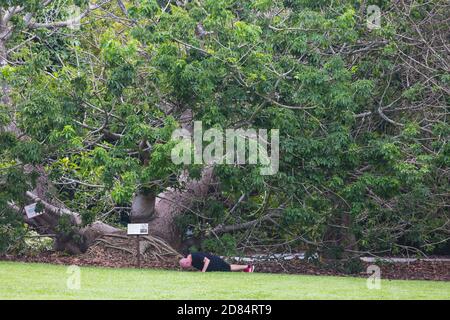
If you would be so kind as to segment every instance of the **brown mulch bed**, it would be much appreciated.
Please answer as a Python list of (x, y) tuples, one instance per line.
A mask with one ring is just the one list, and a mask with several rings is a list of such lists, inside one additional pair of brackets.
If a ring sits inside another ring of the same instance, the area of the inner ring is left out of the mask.
[[(377, 264), (381, 271), (381, 278), (384, 279), (421, 280), (429, 280), (450, 281), (450, 262), (434, 262), (418, 260), (410, 263), (387, 263)], [(355, 276), (368, 278), (369, 274), (365, 272), (368, 266), (373, 265), (372, 263), (361, 262), (362, 272), (350, 274), (338, 269), (343, 268), (336, 268), (335, 263), (331, 266), (326, 264), (316, 265), (300, 260), (291, 260), (291, 261), (255, 263), (258, 272), (279, 273), (318, 275), (349, 276)]]
[[(25, 262), (32, 263), (45, 263), (61, 265), (95, 266), (114, 268), (134, 268), (137, 264), (136, 258), (127, 253), (118, 250), (110, 249), (106, 250), (101, 247), (93, 247), (86, 253), (81, 255), (73, 256), (58, 252), (47, 251), (35, 256), (11, 256), (13, 255), (0, 256), (0, 260), (7, 261)], [(164, 269), (174, 269), (178, 268), (178, 260), (173, 257), (163, 260), (149, 259), (145, 255), (141, 259), (141, 268)]]
[[(63, 265), (96, 266), (116, 268), (132, 268), (136, 267), (136, 258), (125, 252), (118, 250), (97, 247), (89, 250), (86, 254), (75, 256), (70, 256), (54, 252), (46, 252), (42, 253), (37, 256), (0, 256), (0, 260), (7, 261), (12, 261), (56, 264)], [(431, 280), (450, 281), (450, 262), (435, 262), (418, 260), (410, 263), (382, 263), (378, 265), (381, 270), (381, 278), (386, 279), (425, 280)], [(335, 263), (323, 263), (319, 265), (309, 263), (303, 260), (296, 259), (287, 261), (273, 261), (255, 262), (257, 272), (288, 274), (350, 276), (369, 277), (365, 271), (371, 263), (361, 262), (361, 268), (362, 272), (350, 274), (340, 265)], [(150, 256), (144, 256), (141, 260), (141, 268), (154, 269), (179, 270), (177, 257), (168, 257), (165, 259), (156, 259)]]

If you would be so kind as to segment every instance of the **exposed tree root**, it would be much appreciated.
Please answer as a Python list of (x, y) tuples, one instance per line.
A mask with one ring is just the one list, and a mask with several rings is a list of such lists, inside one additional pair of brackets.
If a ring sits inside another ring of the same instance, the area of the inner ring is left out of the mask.
[(125, 248), (115, 246), (111, 245), (107, 245), (104, 247), (109, 248), (120, 250), (127, 252), (131, 254), (135, 254), (134, 252)]
[[(107, 234), (98, 238), (88, 250), (86, 254), (89, 255), (95, 249), (97, 252), (99, 248), (107, 254), (112, 254), (116, 255), (118, 250), (127, 255), (123, 259), (135, 259), (137, 255), (137, 251), (136, 238), (134, 237), (116, 233), (114, 234)], [(163, 240), (153, 236), (149, 235), (139, 237), (141, 259), (149, 261), (155, 260), (159, 261), (170, 260), (175, 260), (181, 257), (180, 253), (179, 253)], [(111, 252), (111, 248), (114, 252)]]

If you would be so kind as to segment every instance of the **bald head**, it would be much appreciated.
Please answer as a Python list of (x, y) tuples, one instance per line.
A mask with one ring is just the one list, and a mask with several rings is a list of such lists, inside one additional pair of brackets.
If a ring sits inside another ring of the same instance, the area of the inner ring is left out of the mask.
[(192, 262), (190, 258), (189, 260), (189, 257), (181, 259), (180, 258), (179, 263), (181, 268), (186, 269), (190, 268), (192, 266)]

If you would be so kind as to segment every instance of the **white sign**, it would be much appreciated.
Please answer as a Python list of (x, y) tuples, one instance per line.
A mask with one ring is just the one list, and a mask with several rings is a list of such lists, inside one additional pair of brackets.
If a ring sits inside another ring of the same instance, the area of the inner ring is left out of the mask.
[(27, 217), (30, 219), (34, 218), (43, 214), (43, 211), (39, 212), (36, 212), (36, 209), (37, 203), (34, 203), (30, 205), (24, 207)]
[(148, 224), (128, 224), (128, 229), (127, 231), (128, 235), (148, 235)]

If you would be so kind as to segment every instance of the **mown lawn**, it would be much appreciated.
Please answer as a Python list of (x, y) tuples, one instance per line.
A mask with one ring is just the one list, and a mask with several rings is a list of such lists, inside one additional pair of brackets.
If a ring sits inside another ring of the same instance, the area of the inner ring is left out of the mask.
[(116, 269), (81, 267), (80, 272), (80, 289), (70, 290), (66, 284), (76, 284), (65, 266), (8, 262), (0, 262), (0, 299), (450, 299), (450, 282), (386, 280), (382, 280), (380, 290), (369, 290), (366, 285), (366, 279), (346, 277), (340, 277), (236, 273), (206, 273), (167, 271), (138, 269)]

